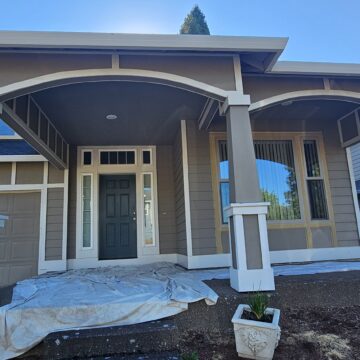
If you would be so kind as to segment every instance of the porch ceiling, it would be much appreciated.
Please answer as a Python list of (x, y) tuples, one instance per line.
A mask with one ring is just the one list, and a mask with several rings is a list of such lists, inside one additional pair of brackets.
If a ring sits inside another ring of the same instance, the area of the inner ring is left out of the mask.
[[(81, 145), (153, 145), (172, 144), (175, 135), (179, 127), (180, 119), (193, 120), (198, 120), (207, 98), (197, 94), (163, 85), (136, 82), (118, 81), (103, 81), (101, 82), (81, 83), (56, 87), (33, 94), (35, 99), (70, 144)], [(107, 120), (105, 115), (114, 114), (119, 118), (115, 120)]]

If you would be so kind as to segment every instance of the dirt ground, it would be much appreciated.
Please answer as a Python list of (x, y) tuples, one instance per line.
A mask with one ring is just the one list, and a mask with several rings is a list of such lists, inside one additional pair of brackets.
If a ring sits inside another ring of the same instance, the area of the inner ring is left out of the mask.
[[(349, 272), (293, 276), (282, 276), (276, 277), (276, 291), (269, 294), (269, 306), (281, 309), (281, 314), (280, 318), (281, 334), (279, 345), (275, 351), (274, 360), (283, 360), (355, 360), (360, 359), (360, 271), (347, 271)], [(228, 280), (213, 280), (205, 282), (220, 296), (215, 306), (209, 306), (202, 301), (190, 304), (188, 310), (175, 316), (171, 320), (174, 324), (175, 331), (173, 339), (165, 346), (167, 351), (171, 351), (185, 355), (196, 353), (200, 360), (222, 360), (239, 359), (236, 352), (234, 334), (231, 319), (239, 303), (246, 303), (248, 295), (238, 293), (231, 288)], [(177, 359), (179, 358), (157, 353), (157, 357), (153, 357), (158, 350), (154, 348), (150, 353), (144, 354), (138, 353), (131, 356), (117, 352), (97, 354), (96, 359)], [(87, 348), (93, 341), (93, 335), (89, 335), (82, 345)], [(102, 330), (96, 329), (94, 333), (97, 337)], [(183, 357), (187, 360), (195, 360), (197, 357)], [(41, 355), (33, 358), (41, 359)]]
[[(347, 272), (277, 278), (277, 292), (270, 295), (270, 305), (281, 309), (280, 325), (281, 329), (281, 338), (274, 355), (274, 360), (323, 360), (334, 359), (345, 360), (360, 359), (360, 272)], [(231, 327), (221, 328), (214, 324), (216, 329), (213, 333), (193, 330), (184, 334), (181, 346), (184, 353), (196, 352), (201, 360), (216, 360), (239, 359), (236, 352), (234, 335)], [(221, 296), (217, 305), (220, 315), (223, 307), (227, 309), (226, 313), (232, 314), (239, 302), (244, 298), (227, 287), (226, 281), (211, 281), (207, 283)], [(225, 324), (231, 320), (224, 316)]]

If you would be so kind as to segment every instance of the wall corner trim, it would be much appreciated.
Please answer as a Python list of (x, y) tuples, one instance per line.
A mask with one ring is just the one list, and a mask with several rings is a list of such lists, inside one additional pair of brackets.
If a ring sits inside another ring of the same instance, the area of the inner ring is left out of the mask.
[(191, 216), (190, 201), (189, 180), (188, 157), (187, 144), (186, 121), (181, 119), (181, 134), (182, 156), (183, 178), (184, 193), (185, 215), (186, 234), (187, 250), (187, 257), (192, 256), (192, 237)]

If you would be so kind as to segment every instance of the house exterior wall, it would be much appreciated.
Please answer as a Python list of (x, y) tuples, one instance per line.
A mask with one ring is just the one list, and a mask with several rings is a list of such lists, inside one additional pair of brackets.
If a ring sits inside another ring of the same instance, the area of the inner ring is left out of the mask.
[(173, 146), (158, 146), (156, 151), (157, 159), (157, 169), (158, 191), (158, 206), (159, 228), (159, 236), (160, 254), (172, 254), (177, 252), (177, 237), (176, 222), (175, 199), (175, 190), (174, 177), (175, 175), (173, 157)]
[[(360, 246), (350, 177), (345, 149), (341, 147), (336, 120), (332, 122), (324, 120), (305, 124), (306, 132), (321, 132), (323, 137), (325, 160), (328, 175), (330, 195), (328, 205), (331, 209), (333, 213), (336, 240), (335, 245), (339, 247), (348, 246)], [(270, 251), (306, 249), (308, 245), (306, 238), (306, 228), (303, 226), (294, 227), (290, 228), (270, 225), (268, 229), (268, 234)], [(304, 123), (299, 121), (292, 121), (280, 114), (277, 118), (272, 118), (267, 121), (252, 121), (252, 130), (258, 134), (275, 132), (280, 133), (304, 132)], [(331, 238), (331, 222), (329, 226), (315, 227), (310, 228), (313, 245), (313, 248), (319, 248), (332, 247)], [(221, 232), (222, 243), (225, 244), (228, 240), (228, 234), (226, 226)], [(216, 126), (214, 130), (218, 132), (226, 131), (225, 122)], [(228, 248), (223, 248), (224, 253), (228, 251)], [(221, 216), (218, 213), (214, 216)]]
[[(40, 230), (40, 237), (37, 241), (37, 248), (43, 246), (43, 253), (40, 248), (40, 253), (44, 257), (39, 259), (39, 266), (41, 269), (44, 265), (43, 261), (62, 260), (63, 252), (63, 240), (65, 192), (65, 171), (57, 169), (47, 162), (38, 161), (34, 162), (30, 161), (26, 161), (26, 156), (24, 156), (24, 160), (16, 162), (0, 162), (0, 185), (11, 186), (4, 191), (6, 193), (12, 192), (17, 199), (19, 208), (21, 208), (21, 194), (30, 191), (30, 192), (37, 191), (41, 194), (41, 221), (44, 233)], [(0, 194), (4, 192), (0, 189)], [(44, 236), (42, 241), (41, 236)]]
[[(357, 230), (357, 225), (350, 178), (345, 149), (341, 148), (336, 122), (319, 121), (316, 123), (307, 124), (306, 131), (321, 131), (323, 136), (325, 155), (330, 188), (331, 200), (333, 208), (336, 232), (337, 246), (355, 246), (359, 245), (359, 238)], [(291, 122), (286, 119), (276, 120), (264, 124), (256, 123), (253, 127), (253, 131), (287, 131), (291, 132), (303, 130), (303, 125), (299, 122)], [(287, 229), (283, 229), (283, 233), (287, 233), (290, 239), (294, 234), (298, 239), (300, 234), (296, 234), (293, 230)], [(320, 247), (322, 242), (315, 242), (316, 247)], [(323, 231), (327, 232), (330, 230), (326, 229)]]
[(64, 188), (49, 188), (47, 194), (47, 205), (46, 228), (46, 239), (45, 256), (45, 260), (61, 260), (62, 256), (63, 225), (63, 217), (64, 195)]
[(174, 140), (173, 153), (174, 175), (175, 206), (176, 226), (176, 231), (177, 235), (176, 239), (176, 247), (177, 253), (183, 255), (187, 255), (186, 223), (185, 216), (184, 188), (183, 168), (182, 153), (181, 132), (180, 128)]
[(70, 146), (69, 155), (69, 190), (68, 213), (68, 230), (67, 234), (68, 238), (67, 243), (67, 259), (76, 259), (76, 226), (77, 216), (76, 212), (77, 190), (77, 146)]
[(325, 89), (324, 79), (329, 80), (329, 85), (332, 90), (345, 90), (349, 91), (360, 92), (360, 79), (349, 79), (338, 77), (319, 76), (279, 75), (275, 74), (267, 75), (255, 75), (243, 74), (243, 81), (244, 93), (250, 95), (252, 103), (274, 96), (291, 92), (305, 90), (318, 90)]
[(59, 54), (37, 53), (0, 53), (0, 86), (7, 85), (16, 82), (30, 79), (36, 77), (58, 72), (88, 69), (92, 69), (111, 68), (111, 56), (107, 55), (98, 55), (94, 54), (90, 55), (78, 54)]
[(212, 185), (211, 172), (210, 156), (209, 137), (207, 131), (199, 131), (195, 121), (187, 121), (187, 137), (188, 155), (189, 177), (190, 206), (191, 212), (192, 242), (192, 247), (193, 255), (208, 255), (217, 253), (217, 249), (215, 235), (215, 226)]
[[(156, 71), (182, 76), (212, 85), (225, 90), (235, 90), (235, 81), (232, 55), (207, 57), (203, 56), (175, 55), (170, 56), (152, 55), (145, 56), (133, 55), (119, 55), (119, 66), (123, 69), (136, 69)], [(58, 72), (91, 69), (107, 69), (112, 68), (112, 54), (82, 54), (76, 53), (68, 54), (30, 53), (0, 53), (0, 86), (2, 86), (29, 79)]]

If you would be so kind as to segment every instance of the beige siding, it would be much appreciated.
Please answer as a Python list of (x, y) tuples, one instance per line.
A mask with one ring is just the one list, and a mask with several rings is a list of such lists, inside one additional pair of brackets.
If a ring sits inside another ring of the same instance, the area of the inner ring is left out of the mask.
[(181, 133), (179, 128), (176, 138), (174, 142), (173, 151), (174, 172), (175, 198), (175, 207), (176, 223), (177, 241), (176, 243), (177, 253), (184, 255), (187, 255), (186, 227), (185, 213), (184, 194), (183, 168), (182, 165), (182, 156)]
[(49, 162), (48, 173), (48, 182), (49, 184), (58, 183), (64, 183), (64, 170), (60, 169), (58, 169), (51, 164)]
[(338, 246), (350, 246), (359, 245), (359, 239), (356, 220), (355, 211), (350, 178), (345, 149), (341, 147), (336, 125), (336, 122), (331, 126), (328, 124), (323, 124), (324, 128), (324, 139), (330, 186), (332, 197), (336, 228), (336, 233), (338, 244)]
[(256, 76), (244, 76), (243, 81), (244, 93), (251, 95), (251, 101), (254, 102), (274, 96), (289, 92), (304, 90), (323, 89), (324, 87), (323, 79), (320, 77), (307, 77), (299, 78), (301, 77), (278, 76)]
[(200, 255), (215, 254), (217, 251), (216, 247), (215, 230), (214, 210), (211, 173), (209, 139), (209, 134), (205, 131), (199, 131), (196, 126), (196, 122), (188, 121), (187, 126), (188, 155), (189, 173), (190, 206), (191, 212), (192, 238), (193, 255)]
[(93, 54), (89, 55), (76, 54), (53, 54), (41, 53), (37, 54), (25, 53), (17, 53), (13, 54), (7, 53), (2, 53), (0, 56), (0, 87), (11, 83), (24, 80), (43, 75), (64, 71), (87, 69), (111, 68), (111, 55), (97, 55)]
[(0, 163), (0, 185), (7, 185), (11, 183), (11, 177), (12, 163)]
[(48, 191), (47, 207), (46, 226), (46, 234), (45, 257), (46, 260), (61, 260), (62, 254), (63, 221), (64, 189), (60, 188), (49, 188)]
[(208, 58), (201, 56), (177, 56), (173, 55), (163, 56), (146, 56), (120, 55), (120, 67), (123, 68), (140, 69), (157, 71), (169, 73), (186, 77), (206, 83), (227, 90), (235, 90), (234, 66), (232, 56), (224, 56), (208, 57)]
[(77, 147), (71, 145), (69, 155), (69, 187), (68, 210), (68, 230), (67, 253), (67, 259), (76, 259), (76, 208), (77, 186)]
[(43, 182), (43, 166), (44, 166), (42, 162), (17, 162), (16, 165), (16, 184), (42, 184)]
[(176, 253), (177, 249), (176, 239), (177, 235), (176, 230), (175, 203), (174, 177), (173, 158), (173, 150), (172, 146), (158, 146), (156, 150), (157, 158), (157, 171), (158, 203), (159, 225), (159, 237), (160, 253), (163, 254)]

